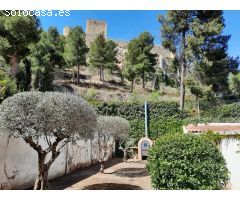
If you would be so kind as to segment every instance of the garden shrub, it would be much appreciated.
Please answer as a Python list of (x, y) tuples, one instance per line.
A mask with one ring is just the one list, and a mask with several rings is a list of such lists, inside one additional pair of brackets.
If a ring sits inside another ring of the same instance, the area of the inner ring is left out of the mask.
[[(175, 102), (163, 102), (156, 103), (148, 103), (149, 115), (149, 137), (154, 139), (167, 133), (173, 133), (173, 134), (177, 133), (182, 132), (182, 127), (183, 123), (182, 119), (186, 117), (188, 113), (180, 112), (179, 109), (179, 105)], [(139, 139), (144, 136), (144, 104), (130, 103), (120, 103), (114, 102), (116, 103), (107, 103), (95, 104), (97, 111), (99, 115), (112, 116), (119, 116), (128, 119), (130, 124), (130, 135), (132, 138)]]
[(238, 103), (233, 103), (231, 104), (224, 104), (216, 106), (213, 106), (209, 109), (203, 110), (201, 116), (205, 118), (209, 118), (226, 119), (237, 118), (239, 117), (240, 109), (240, 104)]
[[(183, 121), (172, 117), (158, 117), (160, 118), (151, 119), (149, 122), (149, 131), (148, 135), (151, 139), (155, 139), (166, 134), (173, 134), (182, 133), (183, 131)], [(135, 120), (131, 120), (130, 123), (130, 135), (132, 138), (136, 138), (138, 140), (142, 137), (144, 136), (145, 128), (144, 119), (137, 119)]]
[(147, 165), (147, 169), (151, 178), (152, 185), (154, 189), (173, 189), (177, 190), (188, 189), (196, 190), (211, 189), (224, 189), (229, 180), (229, 174), (227, 169), (225, 160), (216, 145), (215, 145), (207, 139), (199, 136), (182, 135), (167, 135), (158, 139), (150, 150)]
[[(144, 119), (144, 104), (132, 103), (124, 103), (120, 102), (108, 103), (105, 102), (100, 104), (96, 104), (96, 108), (99, 115), (118, 116), (125, 118), (129, 120), (140, 119)], [(149, 111), (149, 115), (151, 119), (157, 118), (162, 116), (167, 117), (173, 117), (180, 118), (187, 115), (186, 114), (179, 111), (179, 105), (175, 102), (160, 102), (158, 103), (149, 103), (148, 106)]]
[(14, 81), (14, 80), (11, 79), (6, 73), (1, 70), (0, 71), (0, 103), (6, 98), (13, 95), (13, 94), (17, 92), (17, 87)]
[(210, 131), (204, 132), (206, 133), (201, 134), (201, 138), (202, 137), (212, 142), (217, 145), (219, 145), (221, 141), (222, 138), (223, 140), (224, 136), (214, 132), (215, 131), (208, 130)]
[(150, 131), (150, 137), (153, 139), (155, 139), (161, 136), (163, 136), (167, 134), (174, 134), (183, 133), (183, 121), (179, 119), (172, 117), (159, 117), (161, 118), (154, 119), (150, 121), (150, 128), (149, 133)]
[(97, 92), (96, 89), (92, 88), (87, 89), (82, 95), (81, 95), (84, 100), (92, 102), (91, 101), (93, 102), (96, 101)]

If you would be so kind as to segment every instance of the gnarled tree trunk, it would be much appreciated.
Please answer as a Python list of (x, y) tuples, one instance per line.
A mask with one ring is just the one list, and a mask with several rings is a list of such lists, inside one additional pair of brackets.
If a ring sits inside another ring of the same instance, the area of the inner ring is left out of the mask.
[(47, 154), (43, 153), (45, 154), (38, 153), (38, 175), (36, 181), (35, 180), (34, 190), (43, 190), (47, 189), (48, 177), (48, 169), (49, 171), (47, 164), (45, 164), (45, 159)]

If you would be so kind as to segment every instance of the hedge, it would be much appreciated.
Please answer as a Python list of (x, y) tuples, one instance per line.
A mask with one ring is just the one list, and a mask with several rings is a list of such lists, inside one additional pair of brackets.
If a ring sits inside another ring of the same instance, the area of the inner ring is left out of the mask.
[[(180, 112), (179, 105), (175, 102), (161, 102), (157, 103), (148, 103), (149, 117), (149, 137), (153, 139), (157, 138), (159, 136), (169, 133), (173, 133), (182, 132), (182, 119), (187, 116), (187, 112)], [(145, 128), (144, 120), (145, 116), (144, 109), (144, 104), (130, 103), (103, 103), (99, 104), (95, 104), (98, 115), (119, 116), (129, 120), (131, 130), (130, 135), (132, 138), (139, 139), (144, 136)]]
[(225, 119), (234, 118), (239, 118), (240, 116), (240, 103), (235, 103), (231, 104), (225, 104), (217, 106), (215, 106), (210, 109), (203, 110), (201, 113), (201, 116), (205, 118)]
[(179, 190), (188, 189), (195, 190), (214, 189), (212, 190), (224, 189), (229, 180), (229, 173), (224, 159), (218, 147), (207, 139), (199, 136), (192, 136), (183, 134), (181, 135), (168, 135), (158, 139), (150, 150), (147, 165), (147, 169), (151, 178), (152, 185), (154, 189), (170, 189)]
[[(144, 119), (144, 104), (130, 103), (107, 103), (106, 102), (99, 104), (95, 104), (97, 112), (100, 115), (110, 115), (119, 116), (129, 120), (140, 119)], [(175, 102), (160, 102), (158, 103), (149, 103), (148, 105), (149, 115), (151, 119), (157, 118), (161, 116), (166, 117), (173, 117), (180, 118), (185, 116), (188, 114), (180, 112), (179, 107), (179, 105)]]
[[(182, 126), (186, 124), (192, 123), (197, 124), (197, 123), (218, 122), (236, 122), (240, 114), (240, 104), (235, 103), (226, 105), (227, 104), (205, 107), (205, 110), (201, 110), (201, 118), (199, 119), (196, 117), (190, 117), (190, 114), (186, 111), (180, 113), (179, 106), (176, 102), (166, 102), (162, 101), (157, 103), (149, 103), (148, 107), (149, 111), (149, 138), (155, 139), (160, 136), (168, 134), (182, 133)], [(136, 103), (118, 102), (112, 103), (108, 103), (104, 102), (95, 104), (98, 115), (119, 116), (129, 120), (131, 129), (131, 137), (138, 139), (144, 136), (144, 104)]]

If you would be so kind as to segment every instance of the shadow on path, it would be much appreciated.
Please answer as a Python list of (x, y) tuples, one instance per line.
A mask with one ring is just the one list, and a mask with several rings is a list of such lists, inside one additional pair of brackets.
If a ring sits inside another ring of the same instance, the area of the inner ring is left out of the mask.
[[(77, 169), (74, 171), (68, 174), (64, 175), (60, 177), (55, 178), (49, 181), (49, 190), (62, 190), (67, 188), (73, 185), (78, 182), (83, 180), (89, 177), (98, 173), (99, 173), (100, 167), (100, 166), (99, 162), (88, 167)], [(104, 166), (105, 166), (105, 169), (107, 169), (117, 164), (122, 162), (122, 159), (120, 158), (113, 158), (106, 162)]]

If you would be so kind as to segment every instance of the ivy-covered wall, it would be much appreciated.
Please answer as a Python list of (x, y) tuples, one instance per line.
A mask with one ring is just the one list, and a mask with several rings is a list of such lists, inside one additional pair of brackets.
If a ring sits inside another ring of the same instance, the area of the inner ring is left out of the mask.
[[(188, 113), (182, 113), (179, 109), (179, 105), (175, 102), (161, 102), (157, 103), (148, 103), (149, 117), (149, 137), (153, 139), (157, 138), (158, 136), (163, 135), (167, 133), (176, 133), (182, 132), (182, 127), (183, 123), (182, 119), (186, 117)], [(119, 116), (125, 118), (130, 121), (131, 133), (131, 137), (136, 138), (134, 139), (139, 139), (144, 136), (144, 115), (145, 117), (144, 108), (144, 104), (128, 103), (104, 103), (100, 104), (95, 104), (98, 115), (102, 115)]]
[[(158, 103), (148, 103), (149, 117), (149, 138), (155, 139), (160, 136), (168, 134), (183, 133), (182, 126), (186, 124), (193, 123), (221, 122), (238, 122), (240, 118), (240, 104), (236, 103), (219, 105), (219, 104), (208, 106), (201, 110), (200, 120), (197, 115), (191, 117), (191, 111), (180, 112), (179, 105), (175, 102), (165, 102), (163, 101)], [(125, 118), (130, 121), (131, 133), (131, 137), (138, 139), (144, 136), (144, 104), (120, 102), (116, 103), (103, 103), (95, 104), (98, 115), (102, 115), (119, 116)]]

